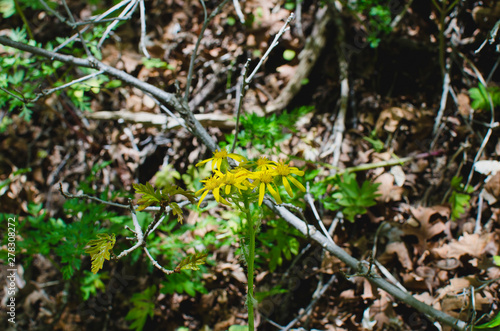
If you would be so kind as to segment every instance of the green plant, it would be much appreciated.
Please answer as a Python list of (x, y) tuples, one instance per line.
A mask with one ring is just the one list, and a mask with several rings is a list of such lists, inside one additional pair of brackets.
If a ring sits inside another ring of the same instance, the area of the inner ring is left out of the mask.
[(469, 89), (469, 94), (472, 100), (471, 105), (472, 109), (482, 110), (486, 110), (490, 109), (490, 97), (494, 107), (500, 106), (500, 88), (495, 86), (490, 87), (486, 88), (485, 86), (480, 83), (477, 88), (473, 88)]
[[(240, 146), (247, 147), (251, 146), (257, 149), (261, 153), (268, 151), (275, 153), (280, 152), (279, 143), (289, 138), (291, 132), (295, 132), (295, 124), (299, 118), (312, 111), (314, 108), (310, 106), (302, 106), (289, 113), (285, 110), (280, 116), (274, 113), (269, 116), (260, 116), (254, 113), (241, 116), (241, 130), (238, 135), (238, 141)], [(226, 139), (230, 145), (234, 139), (234, 135), (227, 135)]]
[[(376, 205), (375, 198), (381, 195), (377, 193), (379, 183), (374, 184), (367, 180), (366, 179), (360, 187), (356, 179), (356, 174), (345, 172), (342, 176), (338, 174), (328, 179), (331, 179), (326, 182), (333, 185), (333, 194), (328, 194), (324, 185), (318, 185), (318, 189), (314, 190), (315, 194), (319, 194), (319, 196), (324, 202), (325, 208), (335, 211), (340, 209), (346, 219), (352, 222), (354, 222), (356, 216), (364, 214), (367, 212), (367, 208)], [(323, 194), (326, 194), (326, 198), (322, 198)]]
[(105, 285), (102, 281), (109, 279), (109, 274), (106, 272), (104, 272), (97, 274), (84, 270), (82, 276), (81, 281), (80, 290), (82, 294), (82, 299), (85, 301), (89, 299), (91, 295), (96, 295), (98, 289), (105, 292)]
[(498, 313), (492, 320), (486, 323), (479, 325), (474, 326), (473, 329), (474, 330), (494, 330), (498, 331), (500, 326), (500, 313)]
[(391, 26), (391, 12), (390, 10), (391, 6), (389, 0), (358, 0), (354, 1), (349, 1), (348, 5), (352, 11), (362, 14), (367, 18), (365, 25), (367, 32), (368, 30), (367, 40), (372, 48), (377, 48), (381, 40), (381, 36), (385, 35), (391, 32), (393, 28)]
[(157, 290), (155, 284), (146, 289), (142, 292), (134, 294), (131, 299), (131, 303), (133, 304), (133, 308), (129, 311), (125, 317), (125, 320), (132, 321), (132, 322), (129, 328), (138, 331), (142, 330), (146, 322), (148, 317), (152, 318), (154, 314), (155, 302), (155, 296)]
[(469, 194), (473, 192), (474, 188), (470, 186), (465, 189), (465, 185), (461, 183), (462, 181), (462, 177), (456, 177), (456, 176), (452, 178), (451, 184), (452, 191), (448, 201), (451, 207), (451, 214), (452, 220), (459, 219), (461, 215), (465, 213), (465, 209), (469, 207), (469, 203), (471, 196)]
[(153, 58), (149, 59), (144, 57), (142, 60), (145, 67), (149, 69), (154, 68), (164, 69), (175, 70), (175, 67), (171, 65), (166, 62), (159, 60), (161, 59)]
[[(265, 194), (269, 193), (278, 204), (283, 203), (277, 186), (284, 186), (285, 190), (290, 197), (294, 196), (290, 182), (298, 189), (304, 192), (306, 188), (292, 175), (303, 176), (304, 172), (295, 167), (291, 167), (282, 160), (278, 162), (269, 160), (263, 156), (254, 162), (249, 162), (241, 155), (234, 153), (228, 153), (224, 148), (213, 152), (213, 157), (199, 162), (196, 166), (200, 166), (210, 163), (213, 175), (201, 181), (205, 186), (197, 191), (195, 195), (200, 196), (198, 207), (211, 191), (217, 202), (225, 205), (232, 206), (240, 212), (241, 226), (243, 231), (241, 252), (246, 262), (247, 268), (247, 298), (246, 302), (248, 307), (248, 331), (254, 331), (254, 325), (254, 266), (256, 252), (255, 241), (262, 217), (262, 206)], [(233, 170), (228, 159), (240, 163)]]
[(266, 226), (266, 230), (259, 233), (258, 238), (259, 242), (262, 243), (260, 251), (260, 255), (262, 255), (263, 261), (259, 258), (259, 262), (267, 261), (270, 272), (274, 272), (277, 266), (281, 266), (284, 258), (291, 261), (292, 255), (298, 255), (300, 245), (297, 238), (300, 234), (296, 229), (291, 227), (287, 222), (282, 219), (272, 219), (267, 221)]
[(98, 239), (92, 240), (87, 243), (88, 246), (92, 246), (85, 250), (85, 253), (91, 254), (92, 266), (92, 271), (95, 275), (103, 266), (105, 260), (110, 260), (110, 251), (114, 246), (116, 241), (116, 237), (113, 233), (110, 237), (106, 232), (97, 234)]
[(370, 143), (375, 151), (379, 153), (383, 151), (385, 146), (385, 144), (377, 137), (377, 133), (376, 130), (374, 130), (370, 132), (370, 136), (368, 137), (363, 137), (363, 139)]

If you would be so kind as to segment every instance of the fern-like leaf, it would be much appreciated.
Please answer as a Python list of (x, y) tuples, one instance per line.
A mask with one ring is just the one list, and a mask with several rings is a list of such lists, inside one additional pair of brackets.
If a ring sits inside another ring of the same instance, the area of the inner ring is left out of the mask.
[(185, 258), (178, 264), (174, 270), (175, 272), (179, 272), (182, 270), (188, 269), (193, 270), (200, 270), (199, 265), (200, 265), (204, 264), (208, 254), (199, 252), (201, 253), (196, 253), (192, 255), (189, 255)]
[(156, 286), (152, 285), (143, 292), (134, 294), (130, 300), (133, 305), (132, 309), (128, 313), (125, 318), (125, 320), (133, 321), (129, 328), (138, 331), (143, 330), (143, 329), (148, 317), (152, 319), (154, 315), (155, 303)]
[[(138, 194), (142, 194), (142, 197), (138, 201), (139, 206), (137, 210), (141, 211), (148, 207), (152, 205), (159, 205), (164, 207), (169, 206), (173, 208), (172, 204), (173, 196), (178, 194), (182, 195), (188, 199), (191, 203), (195, 203), (195, 199), (194, 192), (182, 189), (175, 185), (168, 186), (160, 190), (161, 189), (156, 190), (150, 183), (146, 183), (145, 185), (141, 184), (133, 184), (134, 188)], [(182, 222), (182, 219), (179, 221)]]
[(104, 260), (110, 260), (110, 250), (114, 247), (116, 240), (115, 233), (110, 236), (106, 233), (101, 233), (96, 235), (99, 239), (88, 241), (87, 245), (92, 247), (88, 247), (84, 252), (90, 254), (92, 263), (91, 264), (91, 270), (95, 275), (103, 266)]
[(155, 190), (151, 184), (148, 181), (145, 185), (141, 184), (133, 184), (134, 188), (138, 194), (142, 194), (142, 197), (138, 201), (139, 206), (137, 210), (141, 211), (153, 204), (162, 204), (162, 196), (160, 190)]

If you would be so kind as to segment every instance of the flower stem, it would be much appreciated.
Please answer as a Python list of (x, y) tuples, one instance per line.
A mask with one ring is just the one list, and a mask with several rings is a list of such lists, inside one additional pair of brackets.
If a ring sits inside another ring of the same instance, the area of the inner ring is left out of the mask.
[(248, 282), (247, 295), (248, 317), (248, 331), (254, 331), (254, 298), (253, 293), (254, 271), (255, 245), (255, 238), (256, 232), (252, 215), (250, 208), (250, 205), (246, 196), (243, 197), (244, 201), (248, 230), (248, 243), (247, 266), (247, 274)]

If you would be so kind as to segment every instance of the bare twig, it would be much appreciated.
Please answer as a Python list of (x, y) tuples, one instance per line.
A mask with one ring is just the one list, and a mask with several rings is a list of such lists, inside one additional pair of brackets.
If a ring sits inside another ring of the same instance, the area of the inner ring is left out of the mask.
[[(124, 0), (114, 6), (98, 16), (92, 20), (92, 22), (97, 23), (102, 22), (104, 18), (115, 11), (124, 6), (129, 2), (132, 0)], [(62, 43), (57, 47), (52, 50), (55, 52), (57, 52), (68, 44), (78, 38), (78, 34), (74, 34), (74, 35), (67, 39), (66, 41)], [(81, 34), (82, 33), (89, 29), (91, 25), (88, 25), (81, 30)], [(112, 18), (111, 21), (114, 20), (118, 19), (122, 19), (123, 18)], [(60, 19), (67, 23), (68, 25), (68, 23), (64, 18)], [(125, 18), (123, 19), (128, 19), (129, 18)]]
[(312, 313), (313, 309), (319, 300), (325, 293), (328, 288), (332, 285), (336, 278), (335, 274), (330, 277), (330, 278), (328, 282), (319, 289), (313, 294), (311, 302), (309, 304), (302, 313), (298, 315), (295, 319), (290, 322), (284, 327), (280, 330), (284, 331), (287, 331), (291, 329), (303, 316), (309, 315)]
[(276, 35), (273, 41), (254, 69), (252, 73), (248, 76), (245, 82), (248, 85), (252, 80), (260, 68), (271, 52), (279, 43), (279, 40), (284, 33), (289, 29), (288, 26), (293, 19), (295, 14), (291, 13), (287, 20), (279, 31)]
[[(494, 128), (498, 126), (498, 123), (495, 123), (494, 108), (492, 99), (490, 93), (487, 94), (490, 107), (490, 121), (487, 132), (474, 158), (472, 166), (464, 190), (466, 190), (471, 182), (474, 171), (474, 164), (478, 161), (492, 134)], [(487, 83), (484, 79), (481, 73), (473, 63), (462, 53), (458, 52), (459, 56), (463, 58), (476, 74), (477, 78), (484, 87), (487, 88)]]
[(152, 257), (149, 251), (145, 246), (144, 248), (143, 248), (146, 254), (152, 263), (153, 265), (166, 274), (169, 275), (175, 272), (174, 270), (170, 270), (163, 267)]
[(80, 39), (80, 41), (88, 58), (91, 59), (93, 58), (93, 55), (89, 49), (85, 40), (83, 37), (82, 33), (78, 28), (74, 26), (75, 22), (73, 15), (66, 2), (66, 0), (63, 0), (62, 2), (65, 9), (68, 15), (70, 21), (74, 28), (76, 29)]
[[(17, 99), (23, 102), (27, 102), (27, 100), (23, 97), (25, 96), (19, 96), (6, 89), (2, 87), (0, 87), (0, 91), (1, 90), (6, 93), (12, 97)], [(21, 94), (17, 91), (15, 91), (15, 92)]]
[(440, 105), (435, 121), (433, 129), (433, 135), (435, 135), (441, 122), (446, 106), (447, 101), (447, 97), (449, 93), (450, 89), (450, 77), (449, 73), (450, 69), (450, 62), (449, 60), (446, 66), (443, 82), (443, 88)]
[(51, 8), (44, 0), (39, 0), (39, 1), (46, 10), (55, 16), (61, 21), (70, 25), (71, 27), (72, 23), (71, 22), (67, 22), (66, 18), (61, 15), (56, 11)]
[(239, 2), (238, 0), (233, 0), (233, 4), (237, 15), (242, 25), (243, 24), (245, 23), (245, 19)]
[(197, 54), (200, 43), (204, 36), (204, 33), (209, 23), (218, 13), (229, 0), (224, 0), (212, 11), (211, 15), (207, 18), (206, 8), (203, 0), (199, 0), (204, 10), (204, 15), (205, 17), (204, 22), (192, 53), (187, 77), (186, 87), (184, 95), (184, 103), (188, 103), (189, 93), (193, 76), (194, 64)]
[(326, 229), (321, 218), (320, 217), (314, 204), (314, 201), (311, 193), (310, 192), (310, 186), (308, 181), (306, 184), (306, 192), (305, 199), (311, 208), (316, 219), (319, 224), (322, 231), (326, 238), (332, 243), (334, 243), (334, 242), (328, 231)]
[(140, 47), (145, 57), (149, 59), (150, 58), (150, 54), (148, 52), (146, 48), (146, 28), (145, 13), (145, 9), (144, 0), (140, 0), (140, 12), (141, 30)]
[(335, 49), (339, 63), (340, 97), (340, 101), (339, 110), (333, 128), (333, 137), (334, 135), (333, 144), (334, 149), (333, 151), (331, 175), (335, 174), (340, 158), (343, 135), (345, 128), (345, 119), (347, 111), (349, 94), (348, 69), (348, 64), (347, 59), (342, 51), (341, 46), (344, 42), (345, 34), (342, 18), (337, 10), (334, 11), (333, 21), (337, 30), (337, 40)]
[[(285, 87), (281, 91), (278, 97), (270, 102), (265, 107), (265, 113), (271, 113), (283, 109), (288, 105), (295, 95), (299, 92), (309, 75), (321, 54), (322, 50), (326, 44), (328, 35), (331, 30), (328, 27), (332, 17), (332, 11), (326, 6), (318, 9), (314, 19), (315, 23), (311, 33), (306, 39), (304, 48), (298, 55), (299, 63), (295, 72)], [(257, 112), (261, 109), (254, 109), (253, 111)]]
[[(120, 19), (126, 19), (130, 18), (133, 13), (139, 2), (139, 0), (130, 0), (128, 4), (123, 10), (118, 17)], [(102, 45), (107, 37), (119, 22), (121, 20), (115, 19), (106, 29), (98, 43), (97, 48), (101, 49)]]
[(231, 153), (234, 153), (238, 136), (239, 128), (239, 123), (245, 92), (247, 86), (246, 81), (247, 72), (249, 67), (250, 59), (247, 59), (241, 74), (240, 79), (238, 83), (239, 87), (237, 88), (236, 103), (237, 107), (236, 112), (236, 117), (235, 132), (233, 141), (231, 149)]
[(413, 2), (413, 0), (409, 0), (406, 4), (402, 11), (397, 15), (391, 23), (390, 25), (391, 29), (394, 29), (399, 23), (404, 16), (408, 11), (408, 10), (411, 6)]
[(77, 199), (81, 199), (83, 198), (93, 200), (97, 202), (111, 206), (128, 209), (131, 207), (128, 205), (121, 204), (103, 200), (93, 196), (91, 196), (87, 194), (74, 195), (64, 191), (63, 190), (61, 182), (59, 190), (60, 192), (65, 198), (70, 199), (76, 198)]
[(163, 104), (170, 109), (174, 111), (178, 111), (184, 119), (191, 132), (203, 142), (212, 151), (216, 150), (217, 146), (212, 138), (205, 129), (194, 116), (187, 104), (178, 99), (176, 95), (165, 91), (152, 85), (142, 81), (128, 74), (123, 71), (107, 65), (95, 59), (83, 59), (68, 55), (52, 52), (36, 47), (17, 42), (0, 35), (0, 44), (4, 45), (35, 54), (47, 57), (53, 60), (57, 60), (65, 63), (69, 63), (77, 66), (95, 68), (117, 78), (150, 94), (159, 100)]
[(484, 41), (480, 46), (475, 52), (475, 54), (479, 53), (486, 44), (488, 42), (492, 45), (495, 41), (498, 31), (500, 27), (500, 20), (498, 20), (494, 26), (490, 31), (490, 37), (484, 40)]
[(296, 0), (295, 5), (296, 6), (295, 11), (295, 28), (297, 32), (297, 34), (303, 41), (304, 37), (304, 34), (302, 24), (302, 4), (303, 0)]
[(466, 323), (432, 307), (418, 300), (411, 295), (404, 292), (394, 285), (384, 279), (372, 274), (367, 274), (368, 268), (362, 263), (350, 255), (336, 244), (332, 243), (320, 232), (310, 228), (301, 220), (285, 208), (275, 204), (267, 198), (263, 201), (268, 207), (290, 224), (300, 231), (304, 236), (309, 232), (310, 238), (316, 242), (357, 272), (365, 277), (375, 285), (389, 293), (397, 299), (402, 301), (428, 316), (454, 328), (461, 331), (465, 331), (467, 327)]
[(80, 83), (87, 80), (95, 77), (104, 73), (104, 71), (98, 71), (83, 77), (79, 78), (67, 83), (52, 89), (43, 90), (42, 93), (37, 93), (36, 97), (33, 99), (27, 100), (27, 102), (36, 102), (40, 97), (48, 95), (55, 92), (66, 88), (77, 83)]
[(134, 229), (128, 229), (130, 230), (134, 233), (136, 241), (137, 241), (135, 245), (123, 251), (117, 256), (116, 255), (115, 259), (119, 259), (125, 256), (126, 256), (138, 248), (145, 245), (144, 236), (143, 232), (137, 218), (134, 207), (133, 208), (132, 203), (129, 207), (131, 214), (134, 226)]

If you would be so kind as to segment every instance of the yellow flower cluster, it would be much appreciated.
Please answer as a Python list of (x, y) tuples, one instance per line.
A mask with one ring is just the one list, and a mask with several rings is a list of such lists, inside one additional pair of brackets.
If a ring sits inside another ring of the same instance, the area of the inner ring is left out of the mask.
[[(261, 157), (255, 162), (248, 162), (243, 156), (233, 153), (228, 153), (225, 149), (215, 151), (213, 157), (199, 162), (196, 166), (203, 165), (211, 161), (213, 174), (212, 176), (201, 181), (205, 186), (196, 192), (196, 196), (201, 195), (198, 205), (199, 206), (208, 193), (212, 192), (217, 202), (226, 204), (230, 204), (226, 199), (238, 190), (240, 192), (255, 189), (258, 193), (258, 202), (261, 206), (266, 190), (270, 193), (278, 204), (283, 203), (276, 185), (283, 185), (289, 196), (294, 197), (290, 183), (305, 193), (305, 187), (291, 175), (303, 176), (304, 172), (295, 167), (291, 167), (282, 160), (278, 162), (268, 160), (266, 157)], [(230, 169), (227, 159), (229, 158), (238, 161), (239, 165), (234, 169)]]

